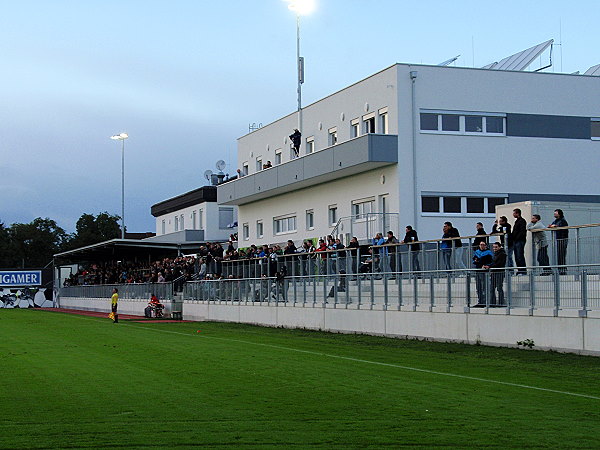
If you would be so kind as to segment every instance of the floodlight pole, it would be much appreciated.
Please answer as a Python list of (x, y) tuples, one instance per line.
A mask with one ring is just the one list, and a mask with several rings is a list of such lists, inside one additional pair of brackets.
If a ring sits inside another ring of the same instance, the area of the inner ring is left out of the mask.
[(125, 139), (121, 139), (122, 143), (122, 197), (122, 206), (121, 227), (121, 239), (125, 239), (125, 233), (124, 212), (124, 179), (125, 181), (124, 172), (124, 147)]
[(304, 67), (303, 60), (300, 55), (300, 16), (299, 12), (296, 12), (297, 24), (297, 69), (298, 85), (297, 89), (298, 99), (298, 129), (302, 135), (302, 117), (301, 94), (301, 88), (303, 81), (303, 77)]

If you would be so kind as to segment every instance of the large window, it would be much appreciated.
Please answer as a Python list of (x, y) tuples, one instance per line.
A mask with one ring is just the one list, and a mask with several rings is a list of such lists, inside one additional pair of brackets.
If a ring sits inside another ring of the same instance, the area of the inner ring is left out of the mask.
[(297, 228), (296, 225), (296, 216), (286, 216), (288, 217), (276, 218), (273, 219), (274, 224), (273, 229), (274, 227), (274, 234), (283, 234), (293, 232), (295, 232)]
[(354, 220), (360, 220), (367, 219), (370, 213), (374, 213), (374, 200), (355, 202), (352, 205), (352, 213)]
[(219, 210), (219, 228), (221, 229), (225, 229), (230, 228), (230, 225), (234, 222), (233, 217), (234, 217), (234, 213), (233, 208), (228, 208), (220, 207)]
[(430, 215), (467, 215), (486, 216), (495, 213), (495, 206), (506, 203), (507, 197), (498, 195), (496, 196), (484, 196), (438, 195), (421, 195), (421, 212)]
[(505, 136), (505, 114), (491, 113), (454, 113), (450, 112), (420, 112), (420, 128), (421, 132), (430, 133), (455, 134)]

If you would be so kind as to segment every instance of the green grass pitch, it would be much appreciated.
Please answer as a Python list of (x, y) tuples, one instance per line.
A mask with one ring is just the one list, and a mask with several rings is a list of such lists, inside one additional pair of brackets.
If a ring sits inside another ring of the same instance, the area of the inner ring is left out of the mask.
[(1, 310), (0, 315), (0, 355), (2, 379), (0, 386), (0, 448), (166, 448), (203, 446), (207, 448), (394, 448), (398, 447), (505, 448), (598, 448), (600, 444), (600, 358), (564, 354), (426, 342), (221, 323), (114, 323), (106, 319), (30, 310)]

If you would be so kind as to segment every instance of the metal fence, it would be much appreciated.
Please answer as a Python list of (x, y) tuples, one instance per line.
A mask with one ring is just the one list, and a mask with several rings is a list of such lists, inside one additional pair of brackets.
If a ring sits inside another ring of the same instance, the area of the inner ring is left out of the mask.
[(581, 315), (590, 310), (600, 310), (600, 264), (591, 265), (536, 267), (527, 267), (526, 275), (517, 275), (513, 269), (508, 268), (497, 270), (462, 269), (401, 272), (382, 271), (378, 272), (321, 274), (271, 277), (266, 275), (239, 279), (234, 278), (189, 282), (184, 285), (183, 299), (224, 303), (259, 303), (289, 305), (347, 307), (352, 304), (359, 308), (429, 309), (445, 307), (448, 312), (453, 308), (505, 308), (509, 313), (512, 308), (527, 308), (532, 315), (535, 309), (544, 308), (553, 310), (557, 316), (560, 310), (571, 309), (579, 310)]
[(121, 284), (99, 285), (88, 285), (64, 287), (60, 288), (59, 294), (61, 297), (94, 298), (110, 298), (114, 288), (119, 289), (119, 299), (150, 299), (151, 295), (156, 295), (159, 300), (173, 300), (173, 283), (167, 282), (165, 283), (135, 283)]

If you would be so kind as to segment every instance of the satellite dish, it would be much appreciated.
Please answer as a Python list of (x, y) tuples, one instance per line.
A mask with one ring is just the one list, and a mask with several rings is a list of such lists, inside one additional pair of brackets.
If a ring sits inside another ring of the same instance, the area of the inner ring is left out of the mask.
[(222, 171), (226, 166), (226, 164), (224, 160), (220, 160), (216, 162), (216, 166), (217, 170)]
[(211, 180), (212, 170), (209, 169), (204, 172), (204, 177), (209, 181)]

